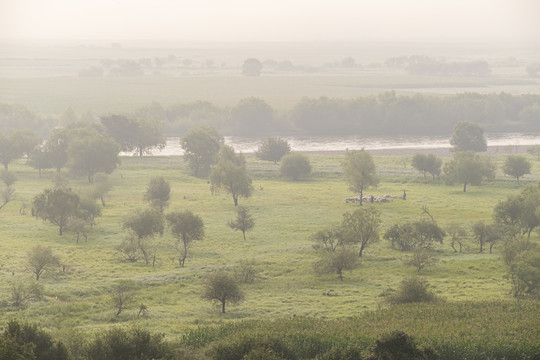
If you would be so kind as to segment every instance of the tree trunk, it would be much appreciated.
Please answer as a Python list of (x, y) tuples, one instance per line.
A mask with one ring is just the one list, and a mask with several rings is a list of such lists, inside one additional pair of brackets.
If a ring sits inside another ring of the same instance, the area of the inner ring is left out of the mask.
[(225, 313), (225, 307), (226, 301), (224, 298), (222, 301), (221, 299), (222, 305), (222, 313)]
[(362, 257), (362, 254), (364, 249), (366, 245), (365, 243), (361, 243), (360, 249), (359, 252), (359, 257)]
[(246, 230), (242, 230), (244, 242), (246, 240), (245, 231)]
[(466, 192), (467, 182), (464, 182), (463, 192)]
[(238, 195), (233, 195), (234, 205), (234, 206), (238, 206)]

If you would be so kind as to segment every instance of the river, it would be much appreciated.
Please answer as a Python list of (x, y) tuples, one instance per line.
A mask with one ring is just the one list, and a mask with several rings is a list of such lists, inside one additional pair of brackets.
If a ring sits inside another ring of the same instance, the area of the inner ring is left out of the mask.
[[(364, 148), (368, 150), (401, 149), (441, 149), (450, 147), (449, 138), (440, 136), (394, 137), (327, 136), (313, 136), (309, 137), (297, 136), (282, 136), (282, 138), (288, 141), (292, 151), (304, 152), (329, 151), (339, 151), (352, 150)], [(498, 133), (496, 134), (486, 134), (486, 138), (489, 146), (525, 146), (540, 145), (540, 133)], [(225, 136), (225, 143), (232, 146), (237, 152), (248, 153), (252, 153), (258, 148), (261, 138), (252, 138), (229, 136)], [(172, 137), (167, 139), (166, 147), (160, 151), (154, 150), (151, 155), (164, 156), (175, 156), (182, 155), (183, 151), (179, 144), (179, 137)]]

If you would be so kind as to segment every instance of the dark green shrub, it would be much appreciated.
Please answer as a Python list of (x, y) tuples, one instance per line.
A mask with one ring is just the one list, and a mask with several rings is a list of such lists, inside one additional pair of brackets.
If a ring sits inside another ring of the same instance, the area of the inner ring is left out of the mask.
[(210, 352), (210, 358), (217, 360), (231, 360), (248, 359), (253, 360), (260, 359), (264, 359), (264, 355), (269, 356), (265, 359), (279, 360), (296, 360), (297, 358), (294, 352), (281, 340), (276, 338), (260, 337), (245, 336), (232, 341), (226, 340), (214, 345)]
[(389, 334), (383, 335), (380, 339), (376, 340), (375, 344), (371, 349), (371, 353), (367, 360), (434, 360), (438, 358), (437, 354), (431, 349), (422, 349), (418, 348), (412, 338), (402, 331), (394, 331)]
[(145, 330), (138, 328), (133, 328), (129, 330), (125, 330), (120, 328), (113, 328), (96, 335), (95, 339), (89, 343), (86, 351), (88, 360), (100, 360), (104, 359), (125, 360), (171, 359), (170, 351), (166, 343), (163, 342), (164, 334), (152, 334)]
[(7, 339), (6, 344), (13, 348), (18, 346), (23, 351), (31, 349), (30, 353), (34, 356), (28, 358), (30, 359), (34, 358), (37, 360), (68, 360), (68, 355), (65, 346), (60, 342), (54, 342), (49, 334), (33, 325), (26, 323), (21, 323), (15, 320), (10, 320), (2, 336)]
[(433, 302), (438, 300), (434, 293), (429, 290), (429, 284), (423, 279), (416, 277), (409, 277), (402, 281), (397, 291), (389, 291), (384, 294), (385, 300), (392, 304), (418, 303)]
[(362, 360), (362, 350), (359, 346), (355, 345), (349, 345), (347, 346), (334, 346), (327, 352), (320, 355), (316, 357), (316, 360)]

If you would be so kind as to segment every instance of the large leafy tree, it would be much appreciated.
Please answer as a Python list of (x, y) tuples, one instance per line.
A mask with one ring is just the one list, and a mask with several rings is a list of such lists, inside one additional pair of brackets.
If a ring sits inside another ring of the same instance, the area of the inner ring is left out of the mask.
[(244, 299), (244, 295), (235, 279), (225, 272), (217, 272), (208, 276), (201, 297), (206, 300), (220, 302), (222, 314), (226, 312), (226, 304), (236, 304), (242, 302)]
[(487, 142), (484, 136), (484, 130), (478, 125), (473, 123), (467, 122), (458, 122), (455, 127), (451, 138), (450, 143), (453, 147), (453, 151), (460, 152), (465, 151), (482, 152), (487, 150)]
[(510, 155), (506, 157), (503, 167), (503, 172), (507, 175), (515, 177), (519, 185), (520, 179), (523, 175), (530, 174), (531, 170), (531, 164), (524, 156), (520, 155)]
[(463, 184), (463, 192), (467, 191), (467, 185), (480, 185), (483, 179), (493, 179), (495, 175), (495, 168), (488, 158), (483, 158), (472, 151), (458, 152), (452, 160), (446, 163), (444, 167), (444, 174), (445, 181), (449, 186), (458, 183)]
[(184, 151), (184, 159), (192, 171), (194, 176), (199, 177), (203, 177), (208, 176), (212, 165), (216, 163), (220, 147), (223, 143), (223, 137), (212, 127), (200, 127), (190, 129), (187, 133), (182, 136), (179, 143)]
[(47, 189), (43, 192), (35, 196), (33, 200), (33, 211), (34, 215), (59, 227), (59, 235), (62, 235), (65, 227), (70, 217), (76, 216), (80, 201), (80, 197), (68, 188), (56, 188), (54, 189)]
[(202, 240), (204, 237), (204, 224), (202, 218), (188, 210), (183, 211), (179, 211), (168, 213), (166, 217), (169, 227), (172, 233), (177, 240), (177, 249), (180, 251), (179, 264), (183, 268), (187, 256), (189, 248), (192, 242), (198, 240)]
[(379, 180), (376, 174), (376, 167), (372, 157), (368, 152), (363, 149), (359, 150), (348, 151), (346, 154), (345, 160), (343, 164), (344, 176), (349, 185), (350, 190), (360, 195), (360, 205), (362, 205), (363, 191), (371, 186), (375, 186), (378, 184)]
[(122, 151), (129, 152), (134, 152), (140, 156), (142, 156), (146, 153), (150, 152), (153, 148), (163, 149), (165, 145), (166, 141), (163, 135), (163, 130), (161, 122), (153, 118), (146, 118), (140, 117), (136, 118), (132, 118), (122, 115), (109, 115), (101, 117), (101, 123), (105, 128), (110, 136), (120, 144)]
[(232, 195), (235, 206), (238, 206), (238, 201), (239, 197), (243, 197), (248, 198), (251, 194), (253, 189), (252, 185), (252, 181), (247, 171), (245, 158), (244, 158), (243, 154), (236, 154), (233, 148), (227, 145), (222, 145), (219, 155), (219, 160), (211, 172), (210, 177), (211, 186), (215, 188), (221, 188)]
[(294, 181), (296, 181), (309, 178), (311, 175), (312, 168), (308, 157), (302, 154), (298, 153), (289, 153), (281, 158), (281, 164), (279, 170), (281, 175)]
[(88, 128), (80, 131), (73, 131), (69, 143), (67, 151), (68, 155), (68, 166), (74, 173), (86, 175), (90, 183), (94, 183), (94, 175), (99, 172), (110, 174), (114, 170), (119, 162), (119, 156), (120, 146), (110, 137), (97, 131), (92, 128)]
[(343, 214), (342, 233), (346, 242), (351, 243), (359, 244), (360, 248), (358, 256), (361, 257), (366, 247), (373, 243), (377, 242), (379, 239), (379, 230), (381, 222), (381, 212), (372, 207), (358, 209), (351, 213), (347, 213)]

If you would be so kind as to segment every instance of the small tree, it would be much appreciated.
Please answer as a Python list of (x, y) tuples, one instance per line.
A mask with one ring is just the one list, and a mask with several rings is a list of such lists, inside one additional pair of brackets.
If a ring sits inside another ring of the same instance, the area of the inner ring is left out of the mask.
[(221, 305), (221, 312), (226, 313), (226, 304), (236, 304), (242, 302), (244, 299), (244, 295), (235, 279), (223, 271), (221, 271), (208, 275), (201, 298), (206, 300), (219, 302)]
[(417, 248), (413, 253), (411, 257), (405, 261), (405, 264), (409, 266), (415, 267), (418, 273), (423, 269), (428, 266), (436, 264), (440, 260), (432, 251), (427, 249)]
[(150, 202), (151, 205), (159, 209), (162, 214), (164, 210), (168, 205), (170, 200), (170, 184), (162, 177), (152, 177), (148, 185), (147, 189), (144, 195), (144, 200)]
[(531, 170), (531, 164), (524, 156), (518, 155), (511, 155), (507, 156), (503, 166), (503, 172), (507, 175), (515, 177), (519, 185), (520, 179), (523, 175), (530, 174)]
[(111, 302), (116, 311), (115, 317), (118, 317), (124, 310), (128, 309), (136, 304), (136, 300), (138, 287), (133, 281), (125, 280), (121, 280), (114, 285), (110, 290), (110, 296)]
[(227, 225), (232, 229), (236, 231), (236, 230), (240, 230), (242, 232), (244, 241), (247, 239), (245, 233), (253, 228), (255, 224), (254, 220), (249, 211), (246, 207), (240, 206), (237, 209), (236, 219), (230, 220)]
[(78, 195), (68, 188), (57, 188), (53, 189), (47, 189), (43, 192), (35, 197), (33, 201), (33, 210), (34, 215), (59, 227), (59, 235), (62, 236), (64, 228), (68, 222), (69, 218), (75, 216), (79, 207), (80, 199)]
[(301, 154), (297, 153), (291, 153), (282, 157), (279, 171), (281, 175), (294, 181), (296, 181), (309, 178), (311, 175), (311, 165), (309, 159), (305, 156)]
[(256, 157), (261, 160), (274, 161), (272, 162), (276, 163), (281, 160), (282, 157), (290, 153), (291, 149), (288, 141), (280, 138), (274, 137), (267, 137), (259, 144), (258, 148), (255, 152)]
[(5, 184), (0, 191), (0, 210), (11, 201), (16, 190), (11, 186), (16, 180), (16, 176), (11, 172), (5, 169), (0, 169), (0, 180)]
[(246, 162), (243, 154), (236, 154), (233, 148), (227, 145), (223, 145), (221, 148), (218, 162), (210, 174), (210, 183), (213, 188), (222, 188), (233, 196), (234, 206), (238, 206), (238, 201), (239, 197), (250, 197), (253, 189), (251, 177), (248, 174), (246, 166)]
[(314, 264), (314, 269), (317, 274), (327, 274), (334, 273), (338, 275), (340, 281), (343, 281), (343, 271), (351, 271), (359, 266), (359, 259), (356, 254), (356, 250), (351, 246), (341, 246), (333, 252), (321, 252), (321, 259)]
[(150, 256), (148, 245), (148, 241), (154, 237), (156, 233), (163, 234), (164, 229), (163, 220), (163, 216), (159, 211), (152, 209), (147, 209), (142, 211), (138, 211), (133, 215), (124, 220), (123, 227), (126, 229), (131, 229), (137, 238), (137, 246), (143, 255), (146, 265), (148, 265)]
[(533, 249), (531, 250), (524, 251), (517, 255), (510, 264), (508, 277), (512, 284), (512, 292), (515, 298), (527, 297), (531, 297), (536, 299), (540, 299), (540, 252)]
[(249, 58), (244, 61), (242, 68), (242, 75), (252, 77), (256, 77), (260, 76), (261, 71), (263, 67), (262, 63), (257, 59), (253, 58)]
[(412, 166), (417, 170), (423, 173), (424, 180), (426, 177), (426, 173), (430, 173), (433, 179), (440, 176), (441, 170), (442, 160), (436, 156), (432, 154), (415, 154), (412, 160)]
[(44, 271), (48, 271), (57, 266), (59, 266), (60, 262), (59, 258), (53, 254), (51, 248), (49, 247), (46, 248), (38, 245), (33, 248), (27, 253), (27, 267), (36, 277), (37, 282)]
[(14, 307), (21, 308), (25, 307), (28, 302), (41, 299), (43, 295), (43, 286), (36, 281), (30, 282), (15, 282), (11, 284), (10, 292), (11, 296), (11, 302)]
[(493, 179), (495, 175), (495, 168), (488, 158), (483, 158), (470, 151), (457, 153), (453, 159), (445, 164), (444, 169), (444, 177), (445, 181), (449, 186), (458, 183), (463, 184), (463, 192), (466, 192), (468, 184), (475, 185), (480, 185), (483, 179)]
[(112, 190), (113, 186), (107, 174), (103, 173), (97, 173), (94, 177), (94, 185), (93, 183), (95, 197), (100, 199), (102, 206), (106, 206), (105, 197), (108, 193)]
[(180, 251), (179, 264), (183, 268), (187, 256), (189, 247), (193, 241), (204, 239), (204, 224), (202, 219), (188, 210), (181, 212), (173, 212), (165, 215), (172, 233), (177, 240), (177, 249)]
[(371, 186), (375, 186), (378, 184), (379, 180), (376, 174), (376, 169), (375, 164), (370, 154), (363, 149), (361, 150), (348, 151), (346, 154), (345, 160), (343, 164), (344, 174), (345, 178), (349, 185), (350, 190), (360, 195), (360, 205), (362, 205), (363, 191)]
[(311, 240), (316, 243), (312, 246), (317, 250), (322, 250), (330, 252), (335, 252), (340, 246), (344, 245), (343, 226), (335, 226), (330, 228), (329, 228), (318, 231), (311, 236)]
[(361, 257), (366, 247), (379, 240), (379, 230), (381, 222), (381, 215), (380, 211), (372, 207), (356, 209), (353, 213), (343, 213), (342, 232), (345, 242), (359, 244), (360, 248), (358, 256)]
[(455, 253), (458, 251), (455, 247), (457, 243), (459, 246), (459, 251), (461, 253), (463, 249), (464, 240), (467, 238), (468, 233), (465, 227), (460, 224), (456, 223), (450, 223), (446, 228), (446, 233), (450, 238), (451, 242), (451, 246)]

